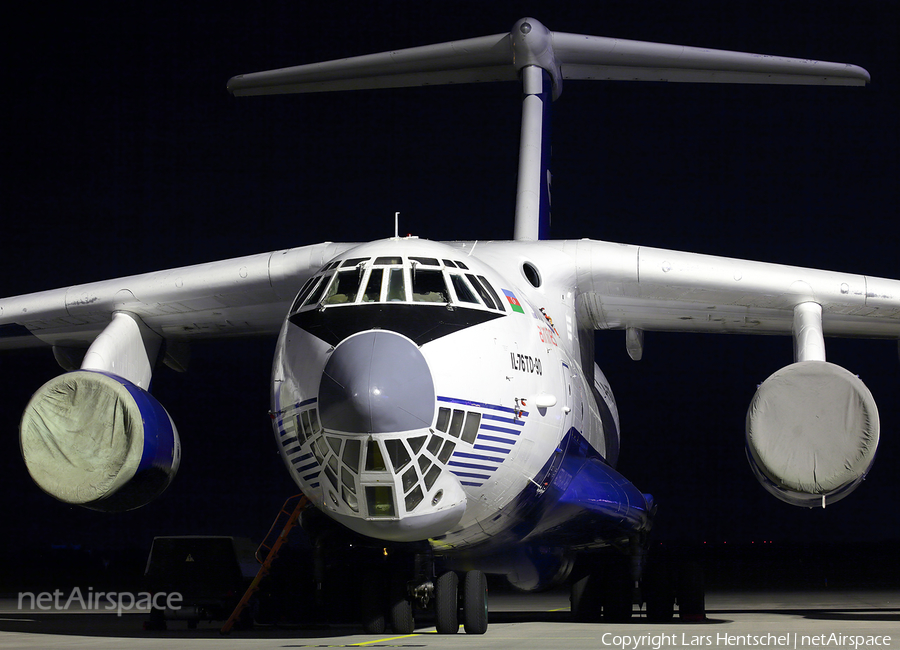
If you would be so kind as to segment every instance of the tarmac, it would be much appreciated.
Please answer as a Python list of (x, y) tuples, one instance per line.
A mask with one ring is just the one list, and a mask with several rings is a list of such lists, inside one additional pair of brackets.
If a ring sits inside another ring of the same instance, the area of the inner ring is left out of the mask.
[(321, 648), (325, 647), (546, 649), (604, 648), (624, 650), (661, 650), (669, 648), (733, 648), (750, 647), (799, 650), (809, 648), (891, 648), (900, 649), (900, 589), (854, 590), (819, 589), (782, 591), (711, 591), (706, 596), (707, 621), (683, 622), (678, 619), (666, 624), (649, 624), (639, 611), (628, 624), (583, 624), (570, 621), (568, 594), (562, 591), (539, 594), (502, 593), (491, 595), (489, 629), (485, 635), (437, 635), (427, 619), (410, 635), (366, 635), (357, 627), (333, 625), (273, 626), (234, 631), (228, 636), (220, 635), (221, 622), (200, 622), (196, 629), (189, 629), (185, 622), (171, 621), (166, 631), (144, 631), (145, 612), (122, 612), (83, 608), (76, 604), (68, 609), (32, 607), (26, 601), (20, 609), (17, 598), (0, 599), (0, 648), (118, 648), (183, 650), (213, 648)]

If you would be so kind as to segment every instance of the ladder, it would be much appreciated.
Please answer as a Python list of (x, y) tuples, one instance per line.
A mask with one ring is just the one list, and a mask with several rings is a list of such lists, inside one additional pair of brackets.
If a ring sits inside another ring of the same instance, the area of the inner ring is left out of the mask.
[(220, 634), (228, 635), (251, 598), (256, 593), (263, 578), (268, 575), (282, 545), (287, 539), (292, 528), (297, 524), (301, 512), (311, 505), (309, 500), (303, 493), (287, 498), (264, 540), (256, 551), (256, 558), (261, 564), (259, 571), (236, 606), (230, 617), (221, 628)]

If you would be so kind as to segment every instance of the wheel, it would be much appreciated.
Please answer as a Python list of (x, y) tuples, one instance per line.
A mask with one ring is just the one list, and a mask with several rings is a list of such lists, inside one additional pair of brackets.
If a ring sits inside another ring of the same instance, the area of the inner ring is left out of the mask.
[(469, 634), (483, 634), (487, 631), (488, 623), (488, 609), (487, 582), (484, 573), (480, 571), (475, 570), (465, 573), (463, 595), (463, 616), (465, 632)]
[(705, 611), (705, 593), (703, 575), (701, 567), (693, 562), (682, 567), (676, 590), (676, 599), (678, 603), (680, 620), (694, 622), (706, 620)]
[(572, 584), (570, 596), (570, 607), (573, 620), (580, 622), (599, 622), (601, 615), (601, 603), (598, 585), (600, 580), (590, 574), (580, 579)]
[(602, 591), (603, 621), (610, 623), (626, 623), (631, 619), (633, 607), (633, 586), (630, 573), (630, 568), (625, 561), (615, 561), (609, 563), (605, 568), (607, 569), (604, 576)]
[(360, 610), (364, 631), (369, 634), (383, 634), (386, 628), (385, 607), (383, 592), (383, 582), (380, 574), (368, 573), (365, 578), (361, 593)]
[(645, 604), (647, 621), (653, 623), (666, 623), (673, 621), (674, 613), (675, 595), (668, 573), (663, 566), (649, 565), (641, 582), (642, 597)]
[(458, 619), (458, 577), (453, 571), (442, 574), (436, 581), (434, 599), (435, 621), (436, 630), (440, 634), (456, 634), (459, 628)]
[(392, 581), (390, 608), (390, 620), (393, 631), (398, 634), (410, 634), (415, 630), (415, 625), (413, 613), (412, 602), (407, 592), (406, 583), (396, 579)]

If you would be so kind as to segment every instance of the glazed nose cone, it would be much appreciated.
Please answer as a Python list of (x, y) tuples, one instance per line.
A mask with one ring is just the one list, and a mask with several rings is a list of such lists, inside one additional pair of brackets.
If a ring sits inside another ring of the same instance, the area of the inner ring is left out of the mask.
[(329, 430), (360, 434), (397, 432), (430, 427), (433, 421), (435, 404), (434, 383), (427, 362), (418, 347), (408, 339), (396, 333), (384, 330), (372, 330), (345, 339), (333, 351), (323, 371), (318, 398), (322, 425)]

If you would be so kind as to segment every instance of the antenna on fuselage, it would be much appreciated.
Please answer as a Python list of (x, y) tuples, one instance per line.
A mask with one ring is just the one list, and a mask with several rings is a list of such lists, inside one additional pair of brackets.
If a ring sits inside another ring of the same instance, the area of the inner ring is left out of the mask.
[(524, 88), (514, 235), (515, 240), (541, 240), (549, 234), (549, 159), (550, 105), (561, 93), (563, 79), (592, 80), (841, 85), (865, 85), (870, 79), (866, 70), (853, 65), (555, 32), (550, 31), (534, 18), (522, 18), (506, 33), (236, 76), (227, 82), (229, 91), (236, 96), (352, 90), (520, 80)]
[(399, 211), (397, 211), (394, 216), (395, 224), (395, 230), (394, 237), (395, 239), (399, 239)]

